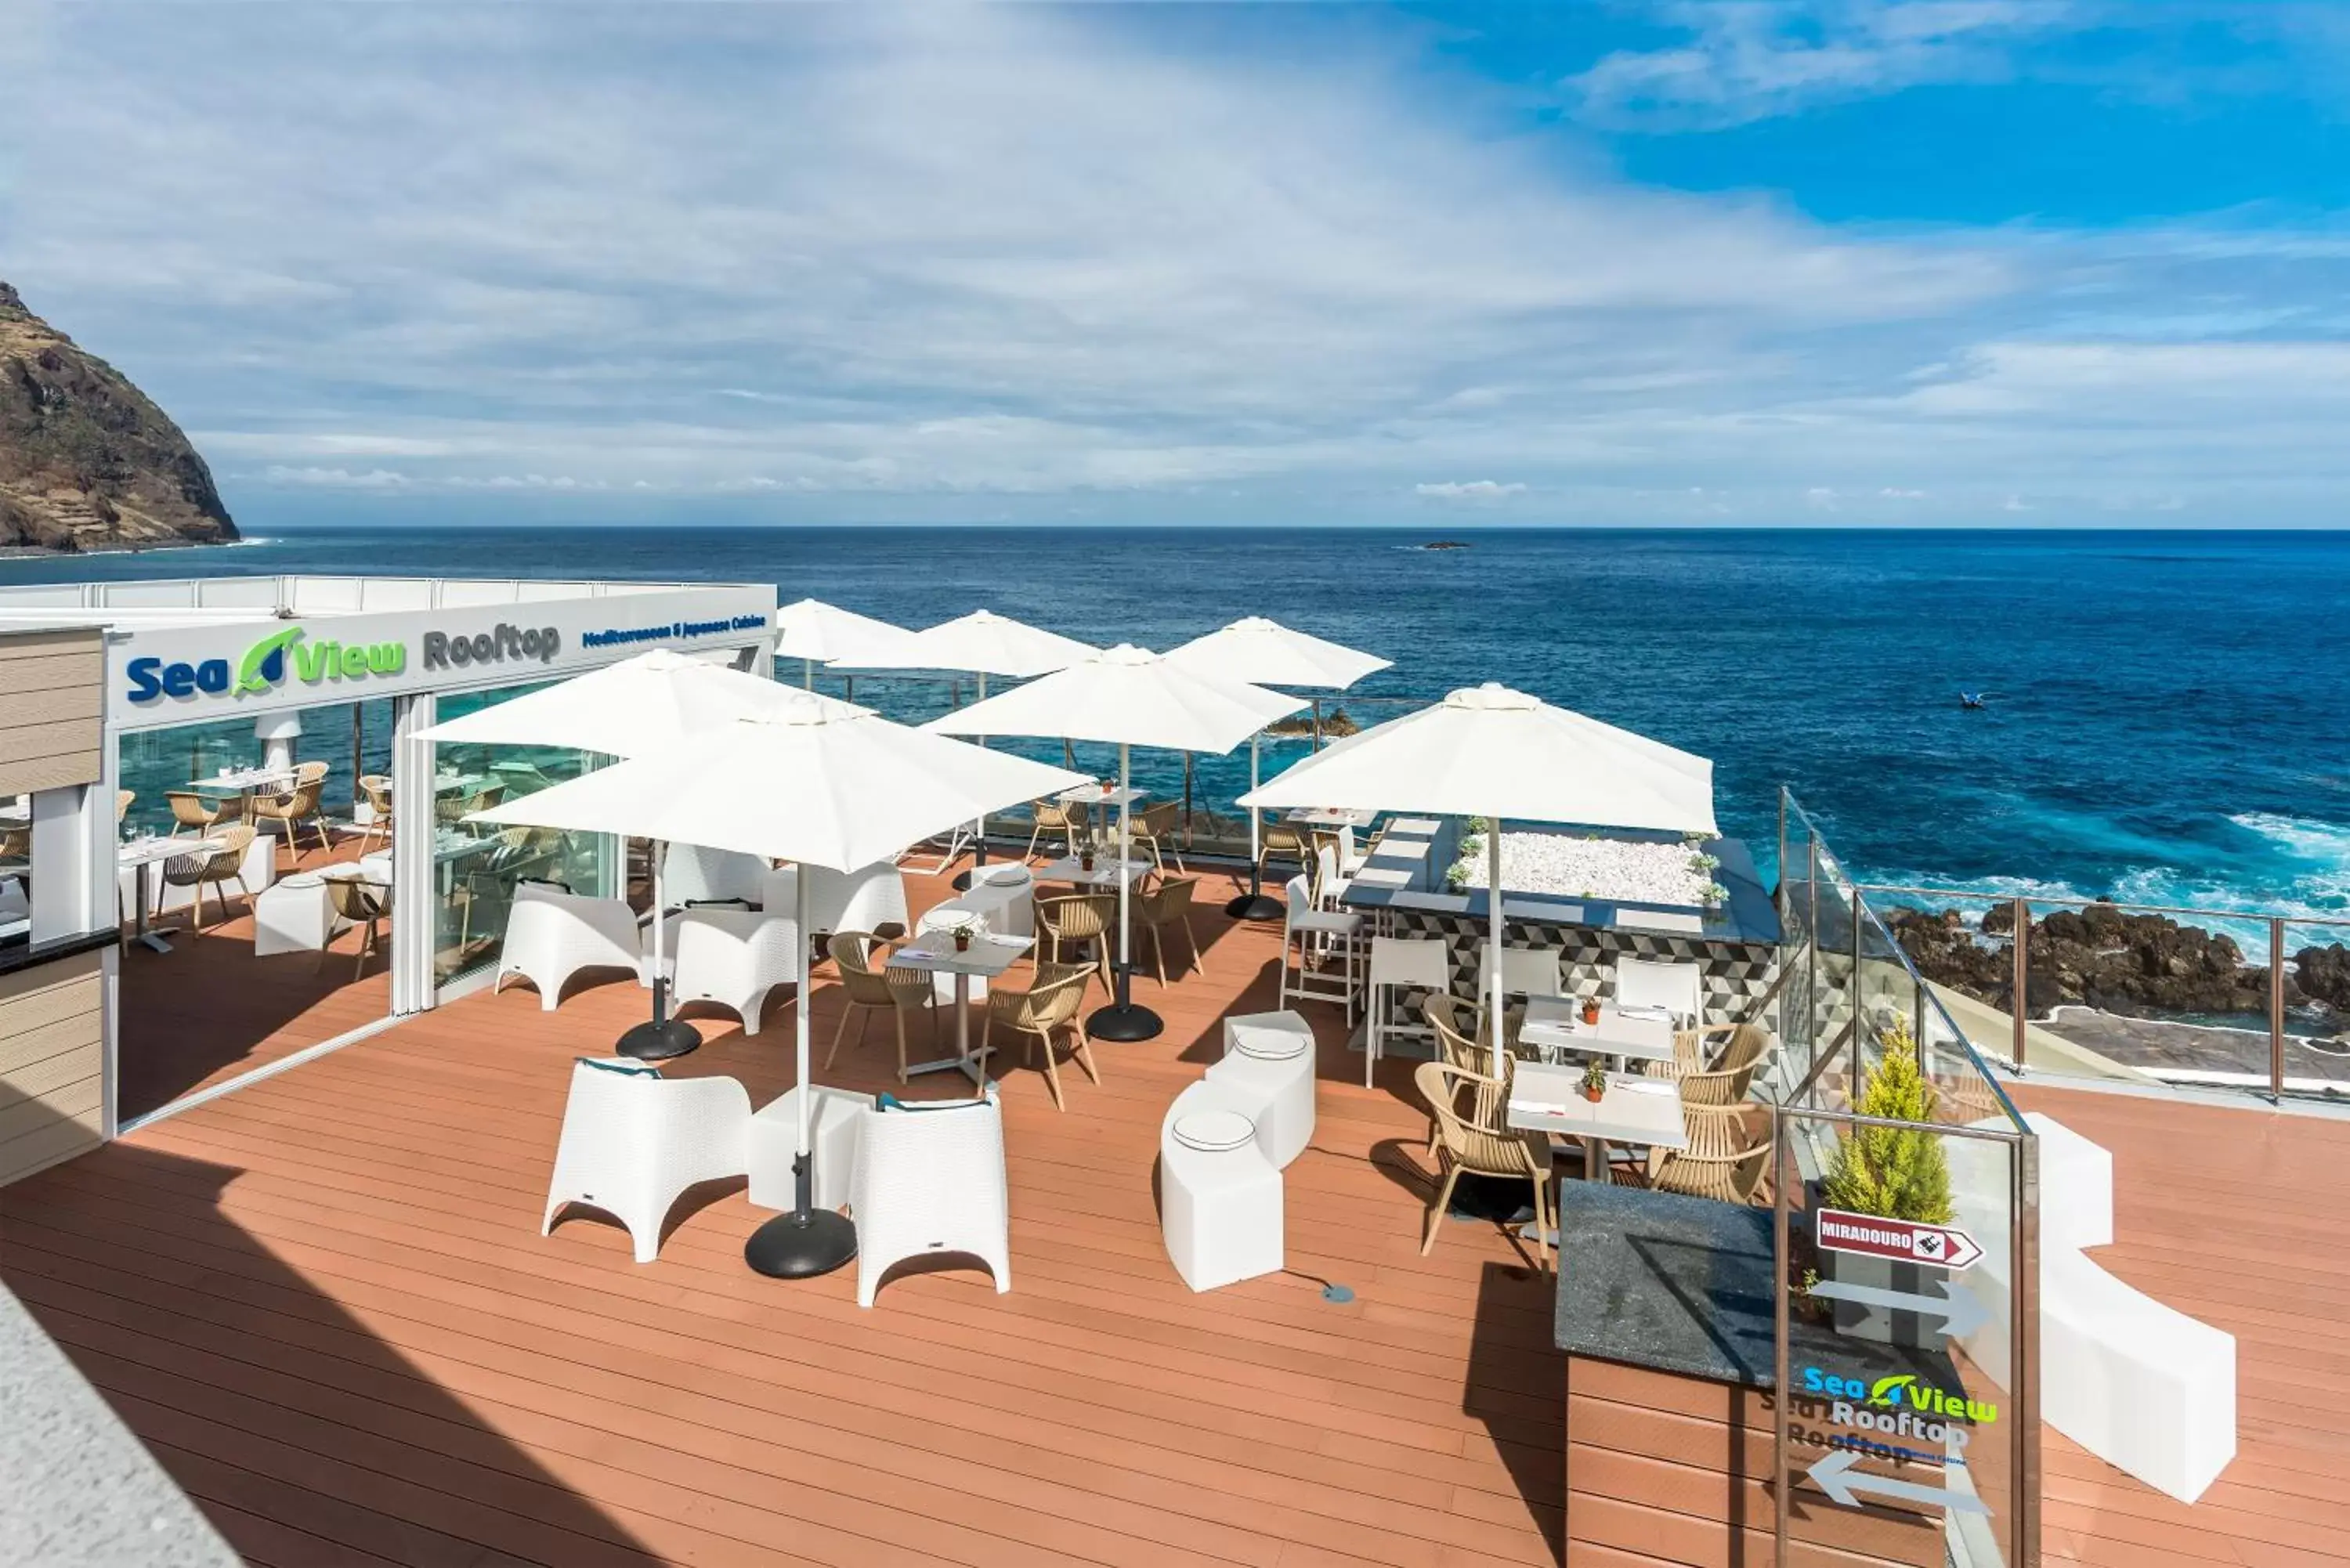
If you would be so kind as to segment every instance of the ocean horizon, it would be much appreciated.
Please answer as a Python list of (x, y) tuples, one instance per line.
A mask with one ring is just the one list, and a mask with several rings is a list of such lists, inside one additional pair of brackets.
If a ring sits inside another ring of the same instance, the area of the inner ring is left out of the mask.
[[(2350, 535), (2312, 531), (1320, 527), (568, 525), (397, 526), (358, 522), (269, 529), (240, 546), (0, 560), (0, 583), (270, 573), (774, 582), (784, 603), (806, 596), (914, 627), (986, 607), (1087, 640), (1166, 648), (1245, 615), (1261, 614), (1396, 661), (1326, 707), (1373, 722), (1462, 684), (1496, 680), (1713, 759), (1723, 830), (1749, 841), (1767, 872), (1775, 852), (1777, 784), (1794, 790), (1859, 878), (1966, 890), (2338, 916), (2350, 911), (2350, 639), (2338, 609), (2350, 581)], [(927, 717), (950, 699), (944, 681), (865, 678), (858, 696), (899, 717)], [(1247, 753), (1197, 762), (1194, 801), (1226, 813), (1246, 780)], [(1137, 775), (1158, 794), (1180, 794), (1179, 760), (1137, 753)], [(1105, 748), (1079, 748), (1080, 766), (1113, 766)], [(1989, 693), (1982, 709), (1961, 707), (1960, 691)], [(1269, 746), (1268, 773), (1296, 753)]]

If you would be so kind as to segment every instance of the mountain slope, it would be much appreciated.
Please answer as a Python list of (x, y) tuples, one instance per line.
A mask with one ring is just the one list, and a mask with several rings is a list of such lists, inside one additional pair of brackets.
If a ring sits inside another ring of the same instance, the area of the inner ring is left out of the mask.
[(238, 535), (204, 463), (175, 423), (117, 371), (29, 312), (14, 288), (0, 281), (0, 545), (31, 545), (67, 551), (234, 541)]

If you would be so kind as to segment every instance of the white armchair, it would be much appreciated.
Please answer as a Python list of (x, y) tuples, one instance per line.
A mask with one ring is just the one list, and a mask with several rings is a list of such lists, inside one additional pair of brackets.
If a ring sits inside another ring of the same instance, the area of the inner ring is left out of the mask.
[(564, 1207), (574, 1203), (598, 1208), (619, 1220), (631, 1237), (636, 1262), (651, 1262), (657, 1254), (663, 1223), (677, 1197), (698, 1182), (746, 1174), (753, 1109), (743, 1085), (727, 1076), (668, 1080), (644, 1064), (620, 1059), (576, 1061), (542, 1226), (545, 1236)]
[(673, 909), (689, 904), (740, 900), (746, 905), (759, 904), (763, 891), (762, 884), (770, 868), (765, 860), (754, 856), (673, 841), (667, 847), (663, 863), (663, 897)]
[(710, 1002), (738, 1012), (746, 1035), (757, 1034), (766, 996), (775, 986), (799, 983), (803, 979), (804, 949), (795, 920), (783, 916), (725, 909), (703, 908), (688, 910), (674, 919), (669, 929), (675, 941), (671, 1001), (680, 1006), (691, 1002)]
[(992, 1086), (982, 1100), (862, 1112), (851, 1210), (858, 1228), (858, 1303), (868, 1309), (886, 1271), (905, 1259), (939, 1253), (962, 1253), (975, 1257), (989, 1268), (999, 1294), (1009, 1291), (1008, 1202), (1001, 1106)]
[(494, 984), (494, 992), (514, 975), (531, 981), (540, 994), (543, 1011), (556, 1008), (562, 989), (573, 975), (586, 969), (616, 968), (639, 972), (642, 966), (642, 950), (636, 916), (621, 899), (582, 897), (546, 885), (525, 882), (515, 887)]
[[(893, 922), (902, 929), (911, 929), (901, 873), (894, 863), (881, 862), (846, 873), (813, 867), (809, 894), (809, 925), (813, 934), (876, 929), (881, 923)], [(786, 867), (768, 873), (763, 880), (763, 907), (781, 912), (795, 910), (796, 867)]]

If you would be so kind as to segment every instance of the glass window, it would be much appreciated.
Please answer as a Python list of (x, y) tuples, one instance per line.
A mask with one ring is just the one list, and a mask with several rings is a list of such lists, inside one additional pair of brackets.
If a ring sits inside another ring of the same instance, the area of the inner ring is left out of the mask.
[[(554, 748), (442, 742), (434, 747), (435, 913), (434, 971), (436, 985), (481, 972), (495, 962), (515, 890), (525, 881), (546, 882), (583, 896), (604, 897), (619, 892), (615, 846), (608, 836), (571, 834), (530, 826), (494, 828), (467, 821), (473, 813), (533, 794), (579, 774), (598, 760), (588, 753)], [(442, 696), (437, 719), (444, 722), (545, 686), (535, 684)]]

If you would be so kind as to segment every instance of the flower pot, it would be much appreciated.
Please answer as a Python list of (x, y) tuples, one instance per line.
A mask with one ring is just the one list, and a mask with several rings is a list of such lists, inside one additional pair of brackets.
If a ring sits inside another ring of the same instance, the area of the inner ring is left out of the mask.
[(1582, 1091), (1584, 1097), (1588, 1101), (1595, 1104), (1600, 1103), (1604, 1100), (1606, 1094), (1605, 1088), (1595, 1090), (1586, 1086)]
[(970, 933), (958, 931), (954, 933), (952, 939), (954, 947), (957, 951), (967, 951), (972, 942)]
[[(1822, 1281), (1939, 1299), (1950, 1272), (1942, 1267), (1822, 1249), (1818, 1253), (1817, 1268)], [(1836, 1299), (1830, 1302), (1835, 1331), (1851, 1336), (1907, 1348), (1939, 1350), (1946, 1346), (1941, 1316)]]
[(1600, 1020), (1601, 1011), (1599, 1004), (1595, 1001), (1586, 1001), (1581, 1012), (1582, 1022), (1587, 1026), (1596, 1026)]
[(1089, 872), (1094, 871), (1096, 862), (1095, 857), (1090, 852), (1081, 856), (1080, 862), (1081, 869)]

